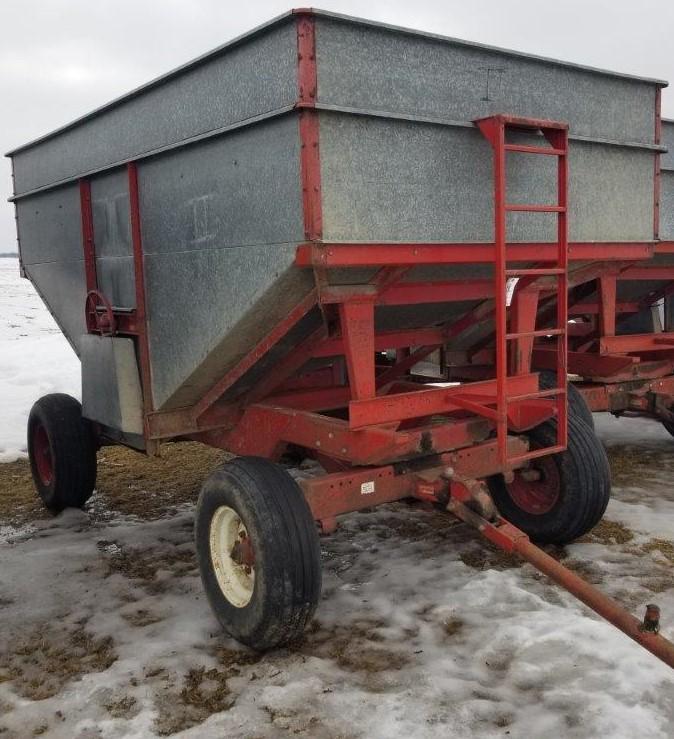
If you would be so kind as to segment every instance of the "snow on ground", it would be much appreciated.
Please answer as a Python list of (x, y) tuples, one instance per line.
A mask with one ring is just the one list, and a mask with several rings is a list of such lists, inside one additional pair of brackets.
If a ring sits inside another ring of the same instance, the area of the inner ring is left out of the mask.
[(37, 295), (29, 281), (19, 278), (18, 259), (0, 257), (0, 397), (2, 401), (0, 421), (0, 462), (10, 461), (26, 454), (26, 421), (33, 402), (42, 395), (52, 392), (65, 392), (80, 398), (80, 371), (77, 357)]
[[(31, 522), (0, 518), (0, 738), (41, 736), (59, 739), (171, 736), (236, 738), (299, 736), (314, 739), (345, 737), (548, 737), (632, 739), (637, 736), (671, 738), (674, 721), (674, 679), (673, 672), (534, 571), (482, 544), (472, 532), (443, 514), (400, 503), (344, 517), (336, 534), (322, 539), (324, 586), (316, 621), (301, 644), (264, 655), (254, 654), (222, 635), (205, 601), (194, 560), (192, 530), (193, 506), (179, 495), (162, 516), (154, 502), (152, 515), (132, 506), (133, 495), (170, 495), (175, 473), (165, 471), (168, 461), (144, 462), (137, 481), (111, 474), (141, 458), (123, 450), (101, 451), (101, 488), (84, 511), (69, 511), (53, 519), (41, 511)], [(674, 638), (674, 581), (670, 548), (674, 539), (674, 440), (655, 422), (600, 418), (598, 426), (614, 467), (615, 486), (605, 525), (557, 555), (641, 616), (644, 604), (654, 600), (662, 606), (665, 634)], [(3, 269), (0, 408), (11, 402), (12, 414), (0, 427), (0, 448), (6, 456), (21, 450), (24, 418), (34, 397), (54, 389), (76, 391), (79, 373), (66, 350), (28, 288)], [(0, 476), (20, 487), (28, 477), (26, 462), (0, 465)], [(44, 365), (52, 351), (60, 352), (62, 367)], [(215, 460), (207, 458), (194, 474), (206, 476)], [(149, 486), (152, 468), (161, 484)]]

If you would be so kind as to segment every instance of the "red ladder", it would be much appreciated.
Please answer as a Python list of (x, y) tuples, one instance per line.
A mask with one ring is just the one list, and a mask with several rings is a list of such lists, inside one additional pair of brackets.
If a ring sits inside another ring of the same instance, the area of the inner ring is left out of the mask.
[[(560, 122), (532, 119), (506, 115), (495, 115), (474, 121), (492, 147), (494, 159), (495, 323), (496, 361), (496, 419), (499, 460), (504, 467), (564, 450), (567, 444), (567, 289), (568, 249), (567, 224), (568, 124)], [(508, 268), (506, 215), (510, 212), (556, 213), (557, 219), (557, 258), (553, 265), (542, 268)], [(556, 387), (521, 396), (508, 396), (508, 350), (510, 342), (526, 338), (533, 339), (540, 336), (555, 337), (557, 346)], [(506, 202), (506, 156), (508, 152), (557, 157), (557, 204), (510, 204)], [(539, 330), (508, 333), (507, 280), (515, 276), (530, 283), (541, 277), (551, 277), (555, 282), (557, 319), (555, 327)], [(555, 446), (536, 449), (517, 457), (508, 457), (508, 409), (513, 402), (553, 397), (557, 416), (557, 437)], [(542, 135), (550, 146), (527, 145), (507, 142), (507, 132), (513, 130)]]

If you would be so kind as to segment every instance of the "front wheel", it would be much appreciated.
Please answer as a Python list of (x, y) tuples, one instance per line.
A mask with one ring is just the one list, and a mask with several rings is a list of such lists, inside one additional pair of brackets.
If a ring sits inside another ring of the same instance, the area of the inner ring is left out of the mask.
[[(610, 468), (603, 446), (594, 432), (585, 422), (570, 413), (568, 421), (568, 442), (566, 451), (532, 460), (527, 467), (515, 471), (513, 481), (507, 484), (501, 475), (490, 478), (488, 482), (493, 499), (501, 515), (537, 542), (563, 544), (573, 541), (594, 527), (604, 514), (610, 495)], [(553, 446), (556, 442), (556, 420), (551, 420), (529, 431), (530, 450)]]
[(240, 457), (218, 468), (206, 481), (201, 491), (196, 511), (195, 530), (197, 557), (203, 583), (210, 605), (225, 631), (239, 641), (257, 650), (264, 650), (283, 645), (301, 636), (317, 607), (321, 586), (320, 548), (317, 527), (300, 487), (283, 468), (262, 458)]
[(36, 401), (29, 414), (27, 444), (32, 475), (37, 492), (47, 508), (55, 513), (69, 507), (82, 507), (94, 491), (97, 467), (96, 455), (97, 447), (95, 435), (90, 422), (82, 416), (81, 404), (74, 398), (65, 394), (56, 393), (44, 396)]

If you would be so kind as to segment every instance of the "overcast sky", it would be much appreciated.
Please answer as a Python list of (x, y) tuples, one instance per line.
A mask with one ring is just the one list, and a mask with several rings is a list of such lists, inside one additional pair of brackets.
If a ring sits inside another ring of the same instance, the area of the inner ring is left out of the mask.
[[(0, 146), (2, 153), (68, 121), (158, 75), (291, 8), (288, 1), (262, 0), (247, 3), (213, 0), (0, 0), (0, 27), (4, 30), (0, 53), (0, 97), (1, 101)], [(674, 2), (667, 0), (564, 0), (555, 3), (526, 0), (377, 0), (368, 2), (325, 0), (321, 8), (628, 73), (674, 80)], [(3, 200), (11, 194), (10, 163), (4, 158), (0, 171), (3, 198), (0, 202), (0, 252), (16, 249), (13, 207)], [(663, 115), (674, 118), (674, 89), (663, 92)]]

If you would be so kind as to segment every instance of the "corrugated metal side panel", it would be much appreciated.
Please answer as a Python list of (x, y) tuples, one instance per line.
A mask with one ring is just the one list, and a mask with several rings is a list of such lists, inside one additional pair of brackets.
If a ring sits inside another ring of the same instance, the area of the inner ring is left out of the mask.
[(297, 50), (295, 24), (288, 21), (224, 53), (186, 71), (79, 124), (13, 155), (16, 195), (141, 155), (149, 151), (283, 107), (294, 102), (297, 96)]
[(80, 337), (85, 330), (84, 303), (86, 294), (82, 242), (79, 191), (77, 185), (70, 185), (23, 199), (16, 204), (21, 238), (21, 258), (26, 275), (34, 285), (65, 335), (78, 353)]
[(395, 33), (385, 29), (319, 17), (317, 21), (318, 101), (325, 104), (416, 116), (432, 116), (459, 121), (468, 121), (498, 112), (570, 121), (573, 135), (652, 144), (654, 139), (656, 85), (651, 82), (599, 75), (591, 72), (523, 57), (515, 57), (498, 51), (456, 44), (450, 41)]
[[(489, 241), (493, 239), (492, 151), (477, 130), (389, 119), (320, 112), (320, 129), (324, 240), (403, 241)], [(581, 142), (574, 142), (570, 149), (570, 239), (575, 241), (648, 240), (652, 239), (653, 203), (653, 151)], [(508, 158), (509, 197), (512, 202), (554, 202), (556, 183), (553, 158), (511, 154)], [(555, 240), (554, 214), (513, 213), (509, 217), (509, 239), (516, 241)]]
[(193, 401), (245, 353), (312, 288), (312, 273), (292, 267), (297, 243), (303, 240), (303, 227), (299, 165), (298, 116), (289, 115), (226, 136), (215, 138), (141, 162), (138, 169), (154, 399), (156, 407), (176, 407)]

